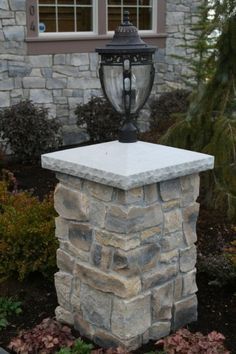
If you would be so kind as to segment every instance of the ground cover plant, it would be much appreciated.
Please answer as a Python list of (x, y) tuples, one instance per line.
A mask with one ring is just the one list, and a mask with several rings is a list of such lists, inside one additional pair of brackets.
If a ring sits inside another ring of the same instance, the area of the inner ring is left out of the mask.
[(9, 322), (8, 321), (9, 316), (14, 315), (19, 315), (22, 311), (21, 306), (21, 302), (17, 301), (13, 300), (15, 299), (4, 297), (0, 297), (0, 331), (8, 326)]

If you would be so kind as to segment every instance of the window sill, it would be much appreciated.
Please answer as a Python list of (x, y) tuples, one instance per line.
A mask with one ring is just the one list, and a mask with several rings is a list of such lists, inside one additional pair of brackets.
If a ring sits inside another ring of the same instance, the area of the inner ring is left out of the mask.
[[(101, 35), (89, 34), (83, 35), (63, 34), (62, 36), (54, 35), (46, 35), (35, 37), (27, 37), (26, 41), (28, 45), (28, 55), (53, 54), (76, 53), (94, 52), (95, 48), (100, 46), (104, 46), (110, 41), (114, 34)], [(166, 33), (145, 33), (140, 36), (146, 40), (149, 44), (156, 46), (160, 48), (164, 48), (167, 35)]]

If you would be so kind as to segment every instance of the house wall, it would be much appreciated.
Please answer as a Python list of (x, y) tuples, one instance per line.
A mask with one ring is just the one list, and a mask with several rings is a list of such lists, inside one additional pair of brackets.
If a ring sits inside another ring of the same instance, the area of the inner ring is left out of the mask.
[[(98, 75), (98, 58), (96, 53), (79, 53), (40, 55), (28, 55), (26, 37), (27, 33), (26, 20), (26, 0), (0, 0), (0, 108), (7, 107), (23, 99), (29, 99), (38, 104), (49, 108), (50, 116), (55, 117), (62, 123), (64, 134), (64, 143), (68, 144), (84, 140), (86, 134), (80, 130), (79, 135), (75, 127), (76, 121), (74, 110), (77, 104), (88, 102), (92, 96), (102, 95)], [(182, 74), (188, 70), (185, 63), (179, 59), (174, 59), (172, 55), (190, 56), (192, 51), (178, 46), (185, 43), (185, 39), (190, 39), (188, 32), (189, 27), (196, 21), (197, 6), (201, 0), (166, 0), (166, 48), (160, 48), (155, 54), (156, 76), (152, 96), (171, 89), (183, 87)], [(148, 103), (146, 108), (140, 115), (139, 123), (142, 131), (148, 128)]]

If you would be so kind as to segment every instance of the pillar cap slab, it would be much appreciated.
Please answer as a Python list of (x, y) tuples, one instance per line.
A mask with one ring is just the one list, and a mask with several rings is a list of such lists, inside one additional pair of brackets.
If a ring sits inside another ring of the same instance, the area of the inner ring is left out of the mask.
[(96, 182), (125, 190), (167, 180), (208, 170), (214, 168), (214, 157), (209, 155), (171, 147), (139, 141), (135, 143), (121, 143), (117, 141), (92, 145), (60, 151), (42, 155), (42, 167), (51, 170), (82, 178)]

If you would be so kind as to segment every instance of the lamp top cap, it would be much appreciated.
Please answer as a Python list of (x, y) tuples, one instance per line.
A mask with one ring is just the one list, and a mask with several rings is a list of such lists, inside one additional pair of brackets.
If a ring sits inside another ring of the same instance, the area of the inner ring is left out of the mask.
[(124, 11), (124, 18), (122, 23), (116, 28), (115, 33), (111, 42), (107, 44), (105, 48), (97, 48), (96, 51), (100, 54), (111, 54), (131, 52), (135, 53), (142, 52), (150, 53), (154, 53), (157, 47), (150, 46), (141, 39), (137, 29), (130, 21), (129, 16), (129, 11)]

